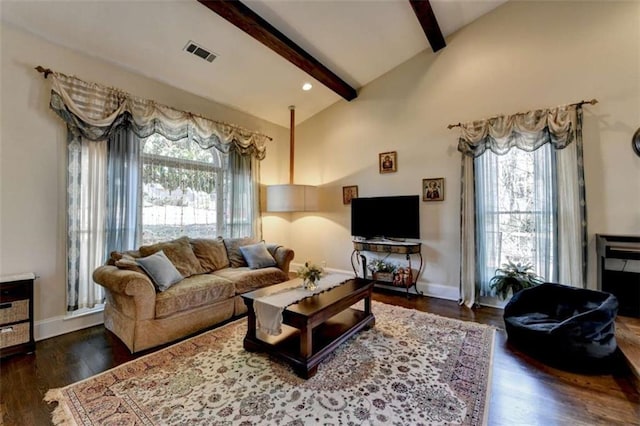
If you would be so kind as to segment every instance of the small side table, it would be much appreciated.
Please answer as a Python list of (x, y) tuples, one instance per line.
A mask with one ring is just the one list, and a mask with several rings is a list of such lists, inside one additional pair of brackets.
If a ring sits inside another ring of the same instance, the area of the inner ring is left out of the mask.
[[(354, 249), (351, 256), (351, 262), (355, 275), (358, 276), (356, 265), (360, 263), (362, 266), (363, 278), (367, 278), (366, 269), (367, 258), (362, 252), (374, 252), (385, 253), (404, 254), (408, 264), (409, 273), (407, 277), (403, 278), (402, 285), (406, 291), (407, 299), (409, 296), (409, 288), (414, 287), (417, 294), (423, 294), (417, 290), (417, 280), (422, 271), (423, 266), (423, 260), (421, 252), (421, 242), (405, 242), (370, 240), (353, 240)], [(411, 255), (416, 255), (420, 261), (416, 276), (414, 277), (411, 260)]]
[(16, 354), (34, 352), (35, 348), (33, 312), (34, 286), (35, 274), (31, 273), (4, 276), (0, 276), (0, 358)]

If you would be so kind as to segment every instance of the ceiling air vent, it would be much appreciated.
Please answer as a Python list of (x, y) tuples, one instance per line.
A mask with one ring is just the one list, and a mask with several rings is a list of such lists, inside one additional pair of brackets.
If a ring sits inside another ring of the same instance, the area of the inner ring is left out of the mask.
[(217, 55), (190, 40), (186, 45), (183, 50), (193, 54), (211, 63), (217, 56)]

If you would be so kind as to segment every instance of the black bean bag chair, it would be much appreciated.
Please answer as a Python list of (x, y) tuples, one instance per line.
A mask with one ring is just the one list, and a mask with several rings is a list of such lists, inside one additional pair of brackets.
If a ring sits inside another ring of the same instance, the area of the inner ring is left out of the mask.
[(576, 288), (554, 283), (546, 283), (516, 292), (504, 309), (504, 320), (509, 341), (523, 350), (560, 366), (580, 366), (593, 364), (594, 362), (611, 359), (617, 347), (615, 335), (615, 320), (618, 308), (618, 302), (615, 296), (605, 292)]

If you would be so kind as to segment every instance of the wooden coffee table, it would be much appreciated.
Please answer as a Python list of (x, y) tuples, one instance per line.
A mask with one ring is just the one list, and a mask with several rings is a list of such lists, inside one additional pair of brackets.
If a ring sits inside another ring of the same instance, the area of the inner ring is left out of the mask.
[[(299, 376), (306, 379), (311, 377), (316, 373), (318, 364), (330, 354), (337, 346), (362, 329), (373, 327), (375, 318), (371, 311), (372, 279), (353, 278), (340, 285), (322, 293), (307, 298), (286, 308), (283, 312), (283, 320), (282, 333), (277, 336), (271, 336), (256, 330), (256, 318), (253, 305), (255, 299), (301, 285), (299, 280), (292, 280), (262, 289), (242, 294), (245, 303), (248, 308), (248, 328), (243, 347), (249, 351), (261, 351), (270, 353), (290, 363)], [(350, 307), (364, 298), (364, 312)]]

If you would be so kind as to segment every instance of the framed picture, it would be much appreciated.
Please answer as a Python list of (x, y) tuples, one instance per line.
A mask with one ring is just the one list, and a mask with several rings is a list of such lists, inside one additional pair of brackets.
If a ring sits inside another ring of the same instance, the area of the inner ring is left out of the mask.
[(379, 154), (379, 173), (389, 173), (397, 171), (397, 151), (391, 152), (385, 152)]
[(343, 204), (347, 205), (351, 204), (351, 200), (358, 197), (358, 186), (344, 186), (343, 188), (342, 186), (343, 198)]
[(444, 201), (444, 178), (430, 178), (428, 179), (423, 179), (423, 201)]

